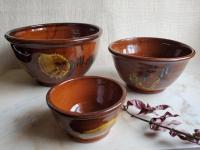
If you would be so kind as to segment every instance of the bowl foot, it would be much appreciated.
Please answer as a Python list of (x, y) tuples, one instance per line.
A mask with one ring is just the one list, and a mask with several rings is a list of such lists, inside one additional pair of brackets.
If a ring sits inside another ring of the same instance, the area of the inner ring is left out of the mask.
[(38, 84), (42, 86), (51, 87), (57, 84), (53, 83), (46, 83), (39, 81), (37, 81)]
[(133, 87), (129, 85), (127, 85), (128, 88), (136, 92), (146, 94), (154, 94), (159, 93), (163, 91), (164, 91), (164, 89), (160, 90), (151, 90), (153, 91), (147, 90), (139, 89), (135, 87)]
[(100, 140), (106, 136), (108, 135), (109, 131), (104, 134), (100, 136), (94, 138), (88, 139), (83, 139), (76, 137), (75, 137), (71, 135), (69, 135), (74, 141), (82, 143), (90, 143), (95, 142)]

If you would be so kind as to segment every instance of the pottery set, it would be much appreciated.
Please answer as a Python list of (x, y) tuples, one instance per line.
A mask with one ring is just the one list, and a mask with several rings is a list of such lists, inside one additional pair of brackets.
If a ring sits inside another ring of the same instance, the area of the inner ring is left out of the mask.
[[(94, 60), (98, 50), (99, 39), (102, 33), (102, 29), (95, 25), (79, 23), (52, 23), (23, 27), (12, 30), (6, 33), (5, 37), (10, 43), (15, 55), (27, 72), (41, 84), (53, 87), (48, 91), (46, 99), (49, 107), (52, 111), (56, 121), (74, 140), (82, 142), (92, 142), (100, 139), (107, 135), (115, 122), (126, 97), (126, 88), (117, 81), (103, 77), (93, 76), (82, 77), (88, 70), (91, 66)], [(134, 37), (136, 38), (121, 39), (110, 44), (108, 48), (112, 55), (116, 69), (120, 77), (132, 90), (144, 93), (157, 93), (163, 91), (177, 79), (184, 69), (189, 60), (195, 55), (195, 51), (190, 46), (173, 40), (149, 37)]]

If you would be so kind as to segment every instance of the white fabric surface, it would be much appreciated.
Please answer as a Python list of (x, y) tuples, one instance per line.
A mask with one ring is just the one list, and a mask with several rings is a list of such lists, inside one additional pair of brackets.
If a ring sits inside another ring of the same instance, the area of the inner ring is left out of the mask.
[(17, 68), (18, 66), (15, 59), (8, 42), (3, 37), (8, 30), (18, 27), (29, 25), (52, 22), (82, 22), (95, 24), (101, 26), (104, 32), (101, 39), (101, 43), (98, 56), (93, 67), (101, 65), (102, 61), (107, 65), (112, 65), (111, 56), (107, 50), (108, 44), (112, 41), (123, 38), (137, 36), (152, 36), (168, 38), (180, 41), (190, 45), (197, 50), (200, 49), (200, 0), (0, 0), (0, 67), (0, 73), (12, 68)]

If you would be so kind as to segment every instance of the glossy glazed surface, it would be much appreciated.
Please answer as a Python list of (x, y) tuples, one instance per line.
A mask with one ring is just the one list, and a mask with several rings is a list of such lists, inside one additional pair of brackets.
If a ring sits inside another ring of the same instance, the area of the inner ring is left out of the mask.
[(163, 90), (176, 80), (182, 72), (190, 58), (191, 58), (195, 55), (195, 51), (190, 47), (182, 43), (167, 39), (142, 37), (140, 38), (135, 38), (125, 39), (114, 42), (109, 45), (109, 51), (112, 53), (116, 68), (120, 76), (127, 84), (131, 88), (136, 91), (144, 93), (155, 93), (160, 92)]
[(125, 88), (115, 81), (113, 80), (101, 77), (81, 77), (67, 81), (66, 81), (54, 87), (48, 92), (47, 97), (47, 103), (52, 110), (55, 117), (60, 126), (66, 130), (68, 134), (78, 141), (83, 142), (91, 142), (100, 139), (106, 135), (110, 130), (110, 129), (115, 122), (118, 114), (123, 103), (125, 99), (126, 93)]
[(89, 26), (85, 24), (80, 25), (76, 24), (68, 24), (67, 26), (65, 25), (61, 25), (43, 26), (37, 26), (37, 27), (33, 29), (34, 28), (27, 29), (23, 31), (23, 30), (20, 32), (12, 32), (11, 35), (19, 39), (22, 39), (27, 40), (25, 39), (32, 40), (64, 40), (68, 39), (79, 38), (89, 36), (98, 32), (99, 32), (98, 28), (95, 28), (91, 26)]
[(5, 38), (10, 42), (14, 52), (16, 56), (21, 62), (29, 74), (35, 78), (40, 82), (46, 85), (53, 85), (62, 81), (83, 75), (89, 69), (95, 58), (99, 41), (99, 38), (102, 32), (101, 28), (93, 25), (88, 24), (74, 23), (54, 23), (50, 24), (45, 24), (25, 27), (12, 30), (6, 33)]

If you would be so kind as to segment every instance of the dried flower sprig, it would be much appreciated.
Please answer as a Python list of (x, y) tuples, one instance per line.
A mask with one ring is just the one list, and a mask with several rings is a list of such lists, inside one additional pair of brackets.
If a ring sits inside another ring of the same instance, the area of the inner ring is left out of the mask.
[[(172, 125), (180, 125), (181, 123), (180, 121), (174, 120), (171, 121), (166, 123), (166, 119), (170, 117), (177, 117), (180, 115), (174, 114), (173, 114), (167, 111), (164, 115), (160, 116), (161, 117), (152, 118), (149, 120), (146, 119), (142, 117), (140, 117), (140, 114), (147, 115), (145, 114), (155, 113), (156, 110), (165, 110), (170, 107), (169, 105), (165, 105), (151, 106), (148, 104), (146, 104), (139, 100), (133, 99), (135, 100), (129, 100), (125, 106), (124, 104), (123, 110), (127, 112), (130, 116), (136, 118), (145, 122), (149, 124), (151, 129), (155, 131), (157, 131), (163, 129), (168, 130), (170, 135), (173, 137), (177, 136), (179, 139), (187, 141), (200, 145), (200, 129), (196, 129), (195, 128), (194, 133), (190, 134), (190, 133), (173, 128), (169, 127)], [(139, 113), (135, 114), (133, 114), (128, 110), (130, 106), (133, 106), (140, 110)]]

